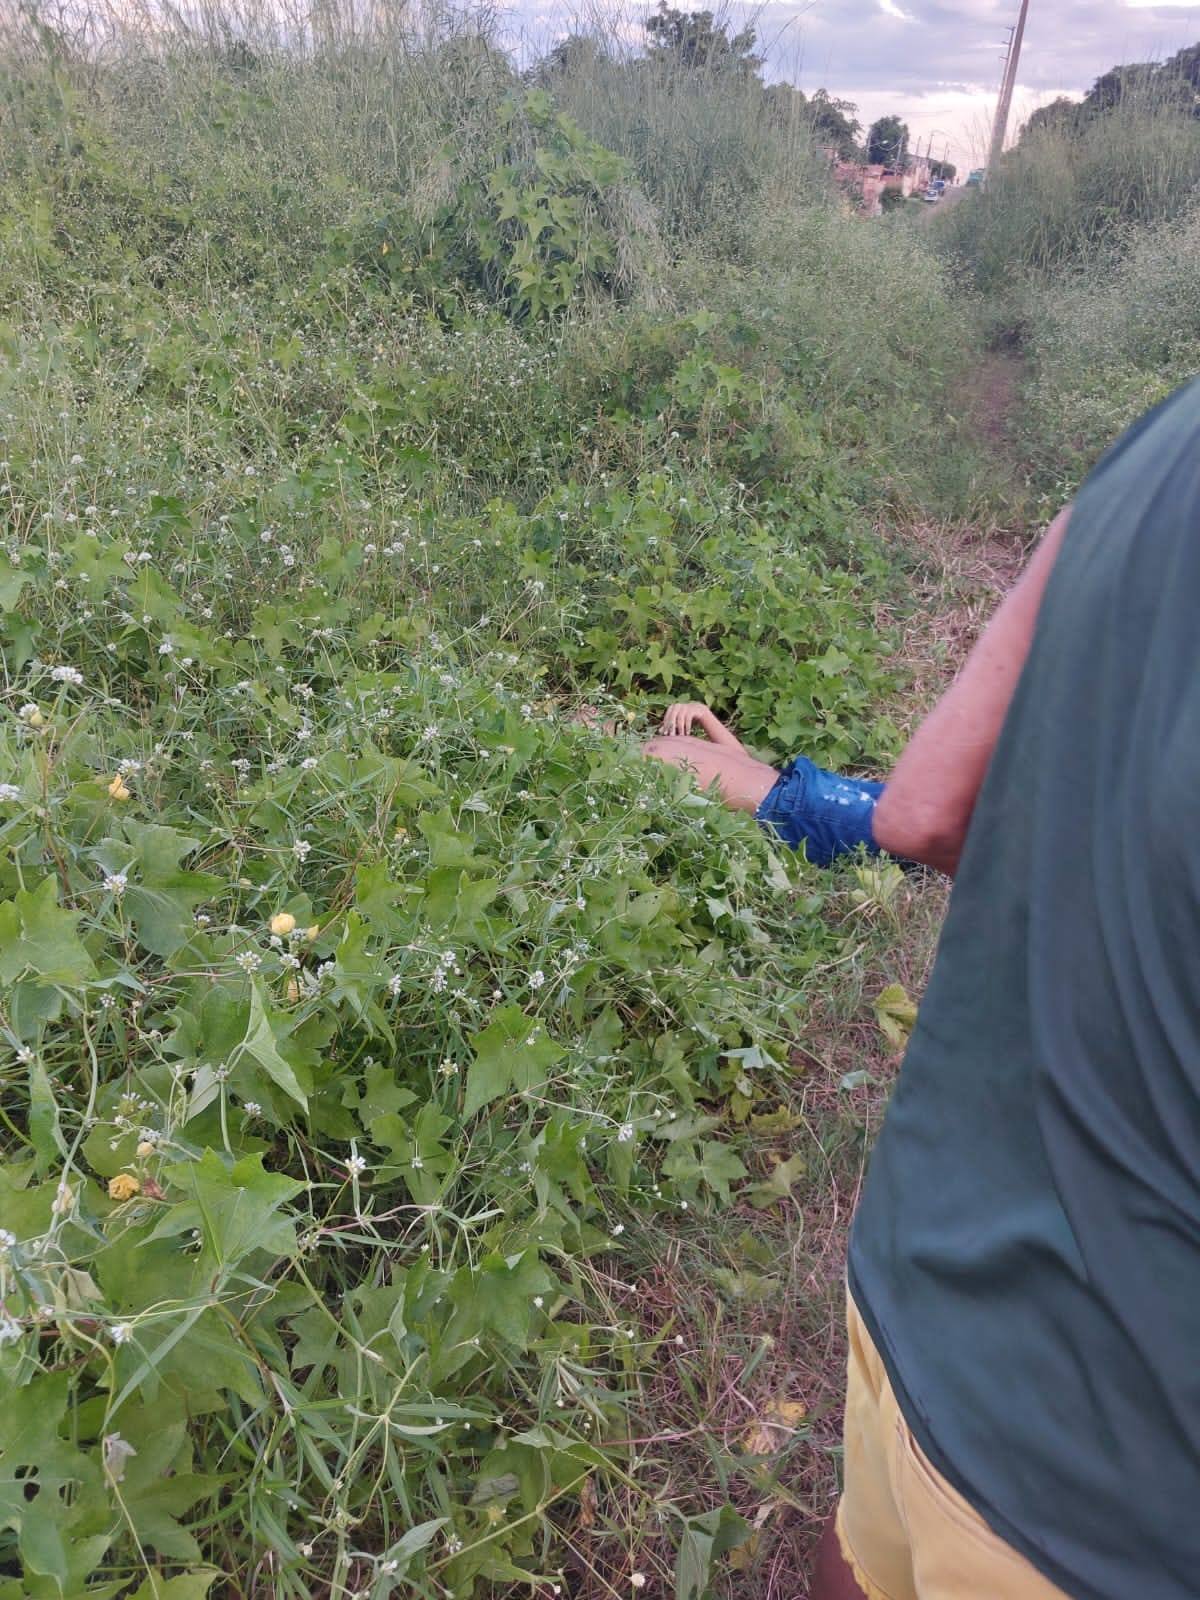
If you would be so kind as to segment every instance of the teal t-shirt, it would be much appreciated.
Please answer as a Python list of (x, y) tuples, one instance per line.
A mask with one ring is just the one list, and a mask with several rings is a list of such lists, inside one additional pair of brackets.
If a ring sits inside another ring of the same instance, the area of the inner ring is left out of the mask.
[(871, 1165), (851, 1240), (850, 1283), (916, 1437), (934, 1463), (1001, 1535), (1069, 1595), (1084, 1600), (1191, 1600), (1200, 1593), (1200, 379), (1129, 429), (1082, 486), (1042, 602), (1033, 642), (977, 802), (930, 983)]

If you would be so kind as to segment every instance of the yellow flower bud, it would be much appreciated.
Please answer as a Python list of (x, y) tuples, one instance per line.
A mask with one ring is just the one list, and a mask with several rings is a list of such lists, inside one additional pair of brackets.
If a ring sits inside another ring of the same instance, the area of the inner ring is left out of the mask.
[(45, 719), (41, 711), (34, 706), (29, 706), (23, 710), (22, 715), (26, 723), (30, 726), (36, 728), (42, 727), (45, 723)]
[(108, 1192), (110, 1197), (119, 1202), (127, 1201), (141, 1192), (141, 1184), (138, 1178), (130, 1173), (120, 1173), (108, 1181)]
[(109, 796), (114, 800), (125, 800), (130, 798), (131, 792), (123, 780), (122, 776), (118, 774), (110, 782), (107, 789)]
[(289, 935), (296, 928), (296, 918), (288, 912), (279, 912), (271, 918), (269, 926), (272, 934), (281, 937)]
[(57, 1194), (52, 1206), (52, 1213), (62, 1215), (69, 1212), (74, 1203), (74, 1190), (69, 1184), (63, 1182), (58, 1185)]
[(139, 1158), (145, 1158), (154, 1154), (156, 1147), (152, 1141), (144, 1140), (137, 1145), (136, 1153)]
[(301, 999), (302, 992), (299, 980), (294, 977), (288, 980), (286, 991), (286, 997), (289, 1002), (295, 1004)]
[(319, 925), (313, 924), (305, 930), (305, 936), (307, 940), (311, 942), (316, 940), (320, 931)]

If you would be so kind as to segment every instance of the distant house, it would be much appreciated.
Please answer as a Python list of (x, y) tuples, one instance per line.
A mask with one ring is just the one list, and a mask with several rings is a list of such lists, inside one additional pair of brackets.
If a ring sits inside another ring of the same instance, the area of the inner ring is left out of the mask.
[(888, 189), (897, 189), (906, 197), (915, 190), (919, 192), (927, 186), (929, 179), (929, 164), (924, 158), (916, 159), (908, 171), (898, 172), (879, 164), (860, 164), (841, 160), (833, 147), (825, 147), (822, 152), (830, 161), (836, 186), (851, 209), (867, 217), (881, 214), (883, 192)]

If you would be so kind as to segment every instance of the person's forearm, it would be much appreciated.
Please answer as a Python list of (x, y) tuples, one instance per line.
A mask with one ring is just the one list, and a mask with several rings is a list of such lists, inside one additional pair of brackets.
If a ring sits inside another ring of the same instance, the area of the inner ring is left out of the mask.
[(872, 827), (876, 843), (893, 855), (925, 863), (951, 875), (955, 873), (980, 787), (1031, 642), (1044, 590), (1066, 528), (1069, 510), (1063, 510), (1051, 526), (1020, 579), (977, 642), (958, 678), (919, 728), (903, 752), (874, 811)]
[(721, 721), (711, 709), (705, 706), (697, 718), (707, 737), (714, 743), (741, 750), (745, 749), (745, 745)]

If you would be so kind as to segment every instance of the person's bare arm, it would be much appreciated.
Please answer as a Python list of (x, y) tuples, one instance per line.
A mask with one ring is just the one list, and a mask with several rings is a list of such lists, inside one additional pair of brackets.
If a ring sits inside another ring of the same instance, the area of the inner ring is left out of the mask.
[(671, 705), (664, 714), (661, 731), (665, 736), (690, 734), (694, 725), (698, 725), (713, 743), (744, 751), (745, 747), (706, 704), (696, 702), (679, 702)]
[(1069, 507), (1055, 519), (1021, 577), (975, 645), (957, 679), (916, 732), (901, 755), (873, 814), (872, 828), (876, 842), (892, 855), (919, 861), (954, 875), (978, 793), (1029, 649), (1045, 585), (1057, 555), (1069, 516)]

